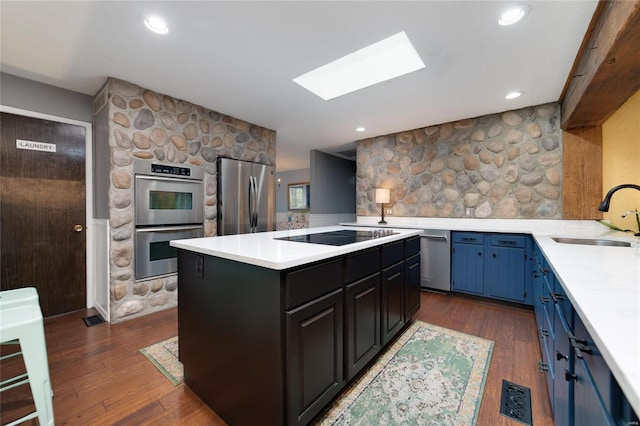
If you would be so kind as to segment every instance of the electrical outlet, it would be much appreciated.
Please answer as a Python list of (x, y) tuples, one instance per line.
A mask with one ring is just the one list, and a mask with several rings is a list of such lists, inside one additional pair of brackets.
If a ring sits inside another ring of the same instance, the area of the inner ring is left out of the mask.
[(386, 213), (384, 214), (391, 215), (393, 214), (393, 212), (392, 208), (387, 208), (386, 211)]

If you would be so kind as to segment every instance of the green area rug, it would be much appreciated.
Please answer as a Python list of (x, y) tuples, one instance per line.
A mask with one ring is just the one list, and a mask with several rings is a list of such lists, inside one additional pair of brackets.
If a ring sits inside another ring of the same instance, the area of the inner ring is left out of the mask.
[[(476, 423), (493, 347), (492, 341), (429, 324), (416, 321), (384, 352), (371, 368), (349, 387), (317, 421), (316, 425), (374, 424), (397, 425), (472, 425)], [(175, 385), (183, 381), (183, 367), (177, 359), (178, 349), (177, 337), (140, 350)]]
[(175, 385), (182, 383), (184, 380), (183, 366), (178, 359), (178, 338), (177, 336), (142, 349), (139, 351), (148, 359)]

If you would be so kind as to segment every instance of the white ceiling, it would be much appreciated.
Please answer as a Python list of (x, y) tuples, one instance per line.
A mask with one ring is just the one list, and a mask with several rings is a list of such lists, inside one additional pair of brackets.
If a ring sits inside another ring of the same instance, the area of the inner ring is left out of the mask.
[[(282, 171), (309, 167), (309, 149), (335, 152), (355, 148), (355, 140), (558, 100), (598, 1), (525, 1), (532, 9), (523, 22), (510, 27), (499, 27), (497, 17), (504, 9), (521, 1), (195, 1), (106, 1), (0, 1), (1, 71), (93, 96), (110, 75), (277, 131), (277, 170)], [(425, 63), (427, 68), (329, 101), (322, 100), (291, 81), (295, 77), (400, 31), (405, 31)], [(162, 37), (143, 28), (139, 17), (150, 12), (167, 18), (171, 33)], [(522, 97), (507, 102), (503, 95), (515, 89), (525, 92)], [(362, 125), (368, 130), (359, 134), (354, 129)]]

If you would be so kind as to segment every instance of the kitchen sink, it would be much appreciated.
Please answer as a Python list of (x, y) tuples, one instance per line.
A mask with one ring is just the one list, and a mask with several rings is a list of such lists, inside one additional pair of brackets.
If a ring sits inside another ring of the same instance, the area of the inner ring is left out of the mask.
[(631, 242), (613, 240), (599, 239), (572, 238), (567, 237), (551, 237), (555, 242), (567, 244), (591, 245), (602, 246), (630, 247), (631, 247)]

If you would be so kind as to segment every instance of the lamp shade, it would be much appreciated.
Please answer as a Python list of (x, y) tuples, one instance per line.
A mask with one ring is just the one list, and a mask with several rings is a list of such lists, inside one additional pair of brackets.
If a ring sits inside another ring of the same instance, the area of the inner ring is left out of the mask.
[(380, 188), (375, 190), (375, 202), (378, 203), (389, 203), (390, 201), (390, 190), (385, 188)]

